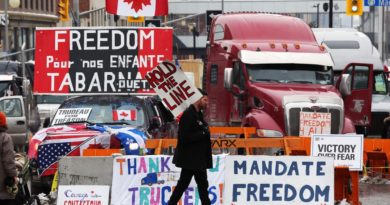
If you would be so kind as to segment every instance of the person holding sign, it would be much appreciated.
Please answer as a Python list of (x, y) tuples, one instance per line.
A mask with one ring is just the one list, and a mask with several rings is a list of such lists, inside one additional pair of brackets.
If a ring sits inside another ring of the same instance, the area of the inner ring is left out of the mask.
[(182, 168), (179, 180), (167, 205), (176, 205), (180, 199), (182, 195), (189, 185), (193, 175), (197, 184), (202, 205), (210, 205), (211, 203), (208, 194), (207, 169), (212, 168), (212, 162), (211, 145), (209, 128), (203, 117), (203, 111), (207, 108), (208, 102), (207, 93), (200, 89), (199, 90), (203, 96), (197, 101), (186, 109), (181, 116), (179, 124), (178, 139), (177, 145), (173, 159), (173, 163), (178, 167)]

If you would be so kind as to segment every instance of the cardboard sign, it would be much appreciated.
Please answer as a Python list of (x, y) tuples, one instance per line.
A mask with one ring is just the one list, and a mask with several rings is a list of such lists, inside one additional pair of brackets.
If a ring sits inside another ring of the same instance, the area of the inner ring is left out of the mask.
[(331, 132), (331, 113), (308, 112), (307, 112), (300, 112), (300, 128), (299, 126), (300, 131), (299, 136), (310, 136), (313, 134), (330, 134)]
[(74, 185), (70, 186), (60, 185), (58, 189), (58, 194), (57, 205), (70, 205), (77, 204), (82, 205), (80, 204), (97, 205), (108, 205), (109, 193), (109, 186), (89, 185)]
[(363, 135), (352, 135), (349, 134), (345, 135), (313, 135), (311, 142), (311, 156), (329, 157), (334, 159), (334, 166), (347, 166), (350, 170), (357, 171), (362, 171), (363, 163)]
[(175, 117), (184, 111), (190, 104), (194, 103), (202, 97), (202, 95), (195, 86), (186, 76), (183, 71), (179, 68), (172, 62), (165, 61), (149, 72), (144, 76), (150, 85), (159, 96), (162, 100), (166, 107), (172, 112)]
[[(113, 165), (113, 178), (111, 194), (111, 204), (116, 205), (129, 204), (127, 205), (150, 204), (167, 204), (180, 176), (181, 169), (172, 164), (172, 160), (173, 156), (155, 155), (147, 156), (127, 156), (115, 157)], [(226, 155), (213, 155), (213, 169), (208, 169), (209, 195), (212, 205), (222, 205), (222, 194), (224, 179), (224, 165)], [(194, 177), (188, 188), (182, 196), (180, 204), (185, 205), (190, 205), (201, 204)]]
[(34, 81), (34, 92), (38, 94), (70, 93), (82, 94), (121, 93), (125, 94), (154, 93), (150, 88), (148, 83), (144, 78), (145, 74), (163, 61), (172, 59), (172, 40), (173, 32), (172, 28), (85, 28), (74, 27), (70, 28), (38, 28), (36, 32), (35, 69), (35, 78), (40, 80)]
[(223, 204), (235, 205), (260, 204), (275, 205), (286, 204), (293, 205), (334, 204), (334, 175), (333, 160), (329, 158), (294, 156), (226, 156), (225, 169), (225, 187), (224, 191)]
[(92, 110), (92, 108), (69, 108), (65, 109), (58, 109), (55, 116), (54, 117), (52, 125), (53, 124), (54, 125), (67, 123), (72, 122), (80, 122), (87, 121), (90, 114)]

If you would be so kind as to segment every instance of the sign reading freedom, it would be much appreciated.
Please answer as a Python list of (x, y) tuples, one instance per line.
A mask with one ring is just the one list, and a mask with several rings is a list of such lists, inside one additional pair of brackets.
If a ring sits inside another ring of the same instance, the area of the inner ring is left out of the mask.
[(35, 69), (35, 78), (40, 80), (34, 81), (34, 91), (36, 94), (69, 93), (81, 94), (86, 93), (90, 94), (97, 93), (121, 93), (125, 94), (132, 93), (136, 94), (145, 93), (154, 93), (149, 84), (144, 78), (145, 74), (163, 61), (172, 59), (172, 38), (173, 32), (172, 28), (95, 28), (38, 28), (36, 32)]

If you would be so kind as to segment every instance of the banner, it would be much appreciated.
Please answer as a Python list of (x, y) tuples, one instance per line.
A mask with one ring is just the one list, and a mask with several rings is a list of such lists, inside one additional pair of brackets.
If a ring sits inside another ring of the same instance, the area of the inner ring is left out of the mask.
[(63, 124), (71, 122), (82, 122), (87, 121), (92, 109), (93, 108), (69, 108), (65, 109), (58, 109), (52, 123), (52, 125)]
[(154, 93), (150, 88), (148, 83), (144, 78), (145, 74), (163, 61), (172, 59), (172, 40), (173, 32), (172, 28), (95, 28), (38, 28), (36, 32), (35, 67), (35, 79), (39, 79), (34, 82), (34, 92), (37, 94), (51, 94), (55, 93), (68, 94), (84, 94), (121, 93), (125, 94)]
[[(121, 204), (134, 205), (145, 204), (166, 205), (180, 176), (180, 168), (177, 168), (172, 162), (173, 156), (157, 155), (151, 155), (147, 156), (123, 156), (115, 158), (113, 164), (113, 179), (111, 193), (111, 205), (123, 205)], [(209, 197), (212, 205), (222, 205), (222, 194), (224, 178), (224, 171), (225, 155), (213, 155), (213, 169), (208, 169)], [(181, 205), (190, 205), (201, 204), (195, 181), (192, 179), (189, 187), (184, 193), (181, 199)]]
[(183, 71), (172, 62), (165, 61), (152, 70), (147, 73), (145, 77), (150, 85), (159, 96), (162, 100), (165, 105), (173, 114), (176, 117), (181, 113), (191, 104), (195, 102), (200, 99), (202, 95), (195, 86), (186, 76)]
[(80, 205), (84, 204), (93, 205), (108, 205), (109, 193), (109, 186), (89, 185), (74, 185), (70, 186), (60, 185), (58, 189), (57, 205)]
[(227, 156), (225, 164), (225, 187), (223, 200), (224, 204), (234, 205), (259, 204), (275, 205), (286, 204), (293, 205), (334, 204), (334, 176), (333, 159), (329, 158), (294, 156)]
[(344, 166), (349, 167), (349, 170), (354, 171), (362, 171), (363, 167), (363, 146), (364, 148), (363, 139), (363, 135), (359, 135), (351, 134), (339, 135), (335, 134), (333, 135), (313, 135), (311, 142), (311, 156), (315, 156), (330, 157), (334, 159), (334, 166)]

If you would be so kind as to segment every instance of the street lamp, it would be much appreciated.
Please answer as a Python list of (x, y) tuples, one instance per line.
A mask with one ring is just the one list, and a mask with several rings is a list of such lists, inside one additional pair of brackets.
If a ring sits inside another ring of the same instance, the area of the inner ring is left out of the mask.
[(195, 60), (196, 58), (196, 37), (199, 36), (199, 31), (197, 29), (196, 23), (191, 23), (193, 24), (189, 24), (189, 28), (191, 33), (192, 31), (193, 39), (193, 56)]
[(318, 4), (312, 6), (315, 8), (317, 8), (317, 14), (316, 12), (317, 16), (316, 15), (317, 19), (316, 20), (317, 24), (316, 22), (316, 27), (319, 28), (319, 4), (320, 6), (319, 2)]
[(20, 0), (5, 0), (4, 3), (4, 14), (6, 19), (5, 24), (5, 30), (4, 35), (5, 33), (4, 40), (4, 51), (7, 52), (9, 51), (8, 34), (8, 26), (9, 22), (8, 11), (8, 5), (10, 5), (12, 9), (13, 8), (18, 8), (20, 5)]

